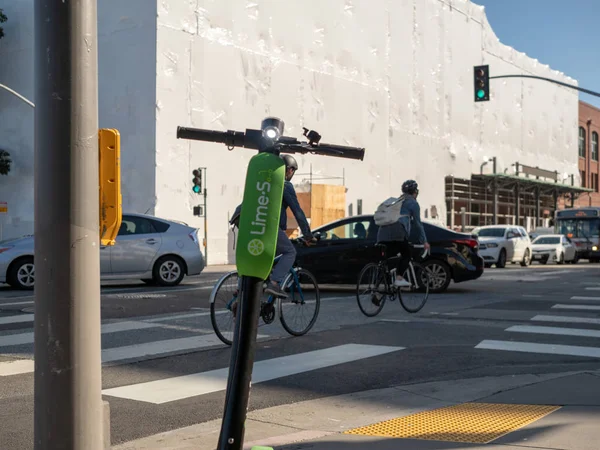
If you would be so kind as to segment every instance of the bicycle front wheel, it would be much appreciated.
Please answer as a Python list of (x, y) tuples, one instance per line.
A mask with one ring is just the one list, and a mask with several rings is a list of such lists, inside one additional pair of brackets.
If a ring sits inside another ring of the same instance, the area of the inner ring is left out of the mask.
[(233, 338), (235, 330), (235, 317), (238, 309), (239, 291), (240, 285), (238, 275), (236, 271), (232, 271), (221, 278), (214, 287), (210, 299), (210, 312), (211, 322), (216, 335), (221, 341), (227, 345), (232, 345)]
[(421, 310), (428, 299), (429, 289), (431, 285), (430, 272), (418, 263), (412, 262), (412, 266), (414, 270), (414, 275), (409, 266), (404, 275), (404, 279), (408, 281), (412, 285), (409, 287), (403, 287), (398, 289), (398, 294), (401, 305), (408, 313), (415, 313)]
[(284, 329), (290, 334), (294, 336), (301, 336), (307, 333), (314, 325), (318, 316), (320, 308), (320, 294), (318, 284), (315, 278), (311, 273), (304, 269), (293, 269), (282, 284), (284, 292), (287, 294), (287, 298), (282, 298), (278, 300), (280, 321)]
[(374, 317), (381, 311), (385, 303), (387, 296), (387, 284), (385, 280), (386, 273), (381, 266), (375, 263), (368, 263), (361, 271), (358, 278), (357, 287), (357, 300), (359, 308), (364, 315), (368, 317)]

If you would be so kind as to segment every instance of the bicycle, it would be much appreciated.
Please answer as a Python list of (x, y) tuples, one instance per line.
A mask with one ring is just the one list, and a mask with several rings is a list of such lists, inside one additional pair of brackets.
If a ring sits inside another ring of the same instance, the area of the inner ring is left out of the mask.
[[(411, 258), (407, 269), (404, 274), (404, 279), (410, 283), (411, 287), (396, 287), (394, 284), (397, 268), (389, 269), (389, 263), (400, 256), (400, 254), (387, 259), (386, 244), (376, 244), (381, 250), (382, 259), (376, 263), (369, 263), (363, 267), (358, 277), (357, 288), (357, 302), (362, 313), (368, 317), (374, 317), (382, 310), (386, 300), (394, 301), (397, 294), (401, 306), (409, 313), (415, 313), (422, 309), (428, 298), (431, 281), (429, 272), (413, 257), (414, 249), (425, 247), (421, 245), (411, 245)], [(425, 294), (415, 308), (408, 305), (411, 294)], [(365, 305), (361, 302), (361, 286), (368, 285), (367, 294)], [(374, 312), (367, 312), (366, 306), (375, 306)], [(419, 258), (424, 259), (429, 251), (425, 250)]]
[[(277, 314), (283, 327), (290, 335), (301, 336), (307, 333), (314, 325), (317, 319), (320, 308), (320, 293), (317, 281), (313, 274), (307, 270), (299, 267), (295, 263), (282, 283), (283, 291), (287, 294), (287, 298), (282, 298), (269, 295), (267, 299), (261, 299), (260, 316), (263, 322), (259, 327), (270, 324), (275, 320)], [(210, 295), (210, 315), (213, 328), (220, 340), (227, 345), (232, 345), (237, 307), (237, 301), (240, 291), (240, 280), (235, 269), (221, 277), (217, 282)], [(293, 327), (289, 318), (292, 312), (284, 312), (285, 308), (289, 311), (298, 309), (313, 302), (315, 306), (314, 311), (307, 325), (303, 327)], [(219, 316), (227, 315), (231, 322), (231, 329), (227, 332), (218, 323)], [(221, 294), (226, 308), (222, 311), (217, 311), (217, 303)], [(305, 299), (305, 291), (314, 291), (314, 299)], [(227, 293), (226, 283), (233, 280), (231, 293)], [(274, 265), (280, 260), (281, 254), (274, 259)], [(296, 239), (295, 242), (305, 242), (300, 239)], [(266, 287), (266, 282), (262, 287)]]

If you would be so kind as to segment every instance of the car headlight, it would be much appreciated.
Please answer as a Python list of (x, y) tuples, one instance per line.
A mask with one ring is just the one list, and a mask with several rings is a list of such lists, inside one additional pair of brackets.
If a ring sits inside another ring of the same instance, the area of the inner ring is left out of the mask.
[(598, 249), (598, 247), (597, 246), (593, 246), (592, 249), (592, 251), (597, 251)]

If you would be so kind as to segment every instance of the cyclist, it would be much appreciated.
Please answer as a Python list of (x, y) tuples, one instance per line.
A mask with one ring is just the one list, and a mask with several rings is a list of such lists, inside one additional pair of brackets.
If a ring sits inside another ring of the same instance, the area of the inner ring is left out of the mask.
[(399, 287), (405, 287), (410, 286), (410, 283), (404, 279), (403, 275), (408, 267), (410, 260), (410, 246), (409, 242), (412, 236), (411, 229), (413, 223), (416, 228), (418, 242), (424, 245), (425, 250), (430, 249), (420, 217), (420, 208), (419, 204), (416, 200), (419, 192), (417, 182), (413, 180), (406, 180), (402, 186), (402, 197), (403, 201), (398, 222), (393, 224), (379, 227), (377, 241), (392, 249), (394, 254), (400, 253), (401, 255), (397, 263), (397, 268), (396, 279), (394, 284)]
[[(287, 224), (287, 208), (290, 208), (299, 225), (304, 239), (308, 245), (316, 241), (311, 231), (305, 215), (299, 204), (295, 190), (291, 181), (298, 167), (297, 163), (294, 157), (287, 155), (279, 155), (285, 164), (285, 175), (284, 188), (276, 249), (276, 254), (281, 256), (281, 257), (271, 272), (270, 279), (265, 291), (271, 294), (279, 297), (286, 298), (287, 296), (280, 286), (281, 283), (292, 267), (296, 258), (296, 251), (286, 234)], [(241, 204), (236, 209), (229, 223), (239, 225), (239, 216), (241, 212)]]

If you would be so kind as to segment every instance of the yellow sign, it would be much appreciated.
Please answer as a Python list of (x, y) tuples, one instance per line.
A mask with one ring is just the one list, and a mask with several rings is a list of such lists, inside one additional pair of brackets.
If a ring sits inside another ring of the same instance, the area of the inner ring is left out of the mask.
[(121, 226), (122, 216), (121, 178), (120, 169), (120, 135), (117, 129), (99, 129), (99, 174), (100, 240), (102, 245), (114, 245), (116, 237)]
[(6, 202), (0, 202), (0, 214), (7, 214), (8, 212), (8, 203)]

